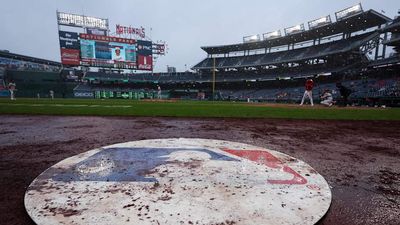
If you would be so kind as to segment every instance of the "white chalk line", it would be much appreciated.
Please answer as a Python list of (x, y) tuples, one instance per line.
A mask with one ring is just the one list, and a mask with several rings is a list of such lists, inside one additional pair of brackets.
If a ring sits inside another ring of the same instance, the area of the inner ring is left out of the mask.
[(18, 106), (37, 107), (73, 107), (77, 108), (81, 107), (96, 108), (130, 108), (133, 106), (127, 105), (97, 105), (73, 104), (32, 104), (14, 103), (11, 104), (7, 103), (0, 103), (0, 105), (13, 106)]

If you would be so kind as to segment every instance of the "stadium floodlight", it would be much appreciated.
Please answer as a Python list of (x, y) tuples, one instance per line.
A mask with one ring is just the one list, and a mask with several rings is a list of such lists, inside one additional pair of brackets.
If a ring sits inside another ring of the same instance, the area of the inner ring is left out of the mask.
[(313, 20), (309, 22), (308, 23), (309, 29), (313, 29), (321, 27), (332, 23), (330, 15), (327, 15), (329, 16), (322, 17), (318, 19)]
[(287, 28), (284, 29), (285, 33), (285, 35), (289, 35), (299, 33), (305, 31), (305, 29), (304, 24), (301, 24)]
[(246, 43), (252, 42), (256, 42), (260, 41), (260, 35), (256, 34), (258, 35), (254, 35), (243, 37), (243, 42)]
[(282, 37), (281, 32), (282, 31), (278, 30), (277, 31), (265, 33), (263, 35), (263, 40), (269, 40), (277, 38)]
[(339, 21), (347, 18), (352, 16), (356, 14), (362, 13), (363, 11), (363, 9), (361, 3), (358, 4), (353, 6), (337, 12), (335, 13), (336, 17), (336, 20)]

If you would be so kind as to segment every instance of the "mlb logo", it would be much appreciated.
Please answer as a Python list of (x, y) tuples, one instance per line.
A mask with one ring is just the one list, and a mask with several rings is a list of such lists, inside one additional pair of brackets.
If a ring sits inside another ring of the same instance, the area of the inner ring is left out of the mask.
[(180, 224), (180, 221), (188, 221), (188, 224), (306, 224), (314, 224), (325, 214), (329, 207), (331, 199), (330, 189), (323, 177), (307, 164), (282, 153), (240, 143), (214, 140), (196, 139), (158, 139), (124, 143), (93, 150), (64, 160), (42, 173), (30, 186), (25, 196), (25, 202), (29, 214), (36, 223), (46, 225), (63, 223), (68, 224)]

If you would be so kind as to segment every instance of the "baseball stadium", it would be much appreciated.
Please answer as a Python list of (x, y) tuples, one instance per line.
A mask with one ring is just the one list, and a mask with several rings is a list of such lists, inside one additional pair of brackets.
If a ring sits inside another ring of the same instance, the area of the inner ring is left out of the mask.
[[(250, 35), (237, 32), (243, 38), (233, 43), (216, 38), (206, 42), (200, 34), (189, 44), (198, 50), (197, 60), (185, 65), (185, 69), (168, 65), (165, 72), (163, 62), (180, 54), (173, 46), (161, 40), (163, 33), (140, 25), (120, 25), (133, 22), (116, 15), (105, 19), (102, 10), (90, 15), (61, 3), (51, 3), (52, 14), (48, 17), (54, 26), (42, 28), (57, 34), (57, 59), (14, 49), (4, 38), (0, 43), (0, 74), (0, 224), (10, 225), (99, 224), (220, 224), (226, 225), (281, 224), (356, 225), (375, 224), (400, 225), (400, 5), (396, 16), (363, 2), (352, 5), (346, 0), (346, 6), (302, 15), (295, 26), (276, 20), (269, 23), (271, 27), (259, 27), (260, 34)], [(220, 16), (221, 22), (206, 22), (210, 28), (231, 19)], [(12, 23), (11, 15), (4, 11), (0, 17)], [(384, 8), (394, 7), (388, 1), (380, 1)], [(4, 26), (2, 36), (6, 37), (11, 28)], [(167, 38), (178, 39), (178, 35), (164, 33)], [(222, 25), (218, 28), (223, 38), (224, 29)], [(213, 10), (210, 5), (198, 10)], [(8, 2), (10, 9), (17, 3)]]

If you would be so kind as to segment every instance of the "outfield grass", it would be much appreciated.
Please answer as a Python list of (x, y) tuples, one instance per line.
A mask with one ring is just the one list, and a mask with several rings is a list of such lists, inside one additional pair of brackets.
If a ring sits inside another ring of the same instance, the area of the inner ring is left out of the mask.
[(400, 120), (400, 108), (340, 108), (334, 107), (330, 108), (305, 106), (301, 107), (292, 105), (267, 105), (247, 103), (216, 102), (202, 101), (154, 102), (125, 100), (66, 99), (58, 99), (54, 100), (44, 99), (21, 99), (14, 101), (7, 99), (0, 99), (0, 114), (41, 115), (79, 115), (102, 116), (142, 116), (183, 117), (216, 118), (276, 118), (299, 119), (322, 119), (345, 120)]

